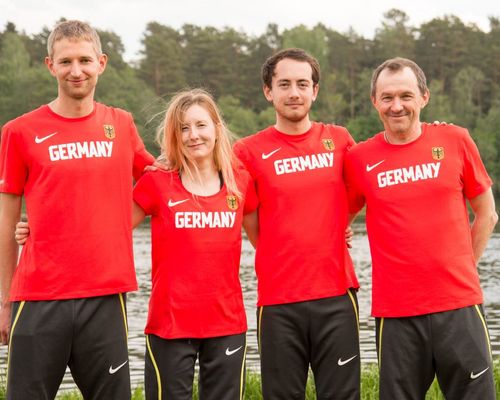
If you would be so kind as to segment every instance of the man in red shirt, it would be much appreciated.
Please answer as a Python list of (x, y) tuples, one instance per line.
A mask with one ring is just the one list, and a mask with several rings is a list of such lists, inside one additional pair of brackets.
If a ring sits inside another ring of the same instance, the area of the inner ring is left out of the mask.
[[(420, 112), (428, 103), (430, 95), (423, 71), (411, 60), (398, 58), (388, 60), (379, 66), (373, 74), (371, 99), (386, 129), (350, 150), (346, 156), (344, 171), (348, 188), (351, 212), (356, 213), (366, 204), (366, 221), (373, 266), (372, 313), (376, 318), (381, 400), (423, 399), (436, 374), (446, 399), (495, 399), (495, 393), (489, 337), (482, 307), (483, 297), (479, 282), (477, 264), (498, 219), (491, 189), (492, 184), (475, 145), (466, 129), (451, 125), (431, 125), (420, 122)], [(470, 205), (475, 218), (470, 226), (466, 200)]]
[(256, 246), (256, 272), (258, 280), (258, 333), (264, 399), (303, 399), (310, 365), (314, 375), (318, 399), (359, 399), (360, 368), (358, 314), (355, 289), (358, 285), (344, 238), (347, 221), (347, 198), (342, 176), (343, 159), (346, 150), (355, 143), (344, 127), (313, 122), (309, 118), (309, 111), (318, 94), (320, 73), (318, 61), (300, 49), (286, 49), (275, 54), (266, 61), (262, 69), (263, 87), (265, 98), (274, 105), (277, 124), (235, 143), (235, 152), (243, 162), (254, 180), (259, 201), (259, 208), (252, 223), (245, 225), (249, 238)]
[[(0, 271), (1, 291), (0, 334), (2, 343), (9, 344), (7, 399), (39, 399), (54, 398), (68, 364), (85, 398), (92, 399), (130, 398), (130, 383), (127, 346), (127, 327), (124, 293), (137, 288), (133, 262), (131, 229), (132, 175), (138, 178), (145, 167), (154, 161), (146, 151), (129, 113), (94, 102), (94, 93), (98, 78), (105, 70), (107, 58), (102, 52), (99, 37), (93, 28), (79, 20), (59, 23), (48, 38), (48, 55), (45, 62), (58, 84), (58, 97), (50, 103), (7, 123), (3, 128), (0, 145)], [(16, 269), (18, 247), (14, 239), (15, 224), (19, 220), (23, 195), (30, 223), (30, 233)]]

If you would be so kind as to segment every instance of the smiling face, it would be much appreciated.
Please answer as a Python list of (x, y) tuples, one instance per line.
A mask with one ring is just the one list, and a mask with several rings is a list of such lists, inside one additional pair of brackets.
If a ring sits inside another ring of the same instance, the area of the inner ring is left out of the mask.
[(378, 112), (388, 137), (398, 142), (413, 140), (420, 134), (420, 113), (429, 100), (429, 91), (422, 93), (418, 86), (417, 79), (414, 73), (408, 66), (402, 69), (394, 72), (387, 69), (382, 70), (376, 82), (375, 94), (372, 98), (372, 102)]
[(202, 106), (198, 104), (192, 104), (184, 113), (181, 128), (181, 140), (186, 156), (199, 164), (203, 162), (214, 162), (214, 151), (217, 134), (216, 127), (208, 111)]
[(98, 55), (92, 42), (85, 40), (63, 38), (54, 43), (52, 55), (44, 60), (51, 73), (58, 80), (58, 93), (60, 98), (67, 99), (82, 100), (93, 97), (98, 77), (104, 70), (107, 62), (107, 58), (105, 54)]
[(264, 94), (267, 100), (272, 103), (276, 111), (278, 122), (281, 120), (287, 122), (298, 123), (308, 118), (308, 114), (313, 102), (316, 98), (319, 87), (313, 84), (311, 66), (308, 62), (285, 58), (278, 62), (273, 75), (271, 87), (264, 85)]

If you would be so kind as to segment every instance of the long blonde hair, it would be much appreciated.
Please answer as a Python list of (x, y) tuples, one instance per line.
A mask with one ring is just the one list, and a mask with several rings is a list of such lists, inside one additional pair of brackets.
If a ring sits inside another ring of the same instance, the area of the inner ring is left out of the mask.
[[(157, 131), (157, 140), (161, 149), (160, 159), (167, 160), (172, 169), (187, 173), (191, 178), (201, 182), (199, 171), (195, 162), (189, 158), (182, 143), (182, 127), (186, 111), (193, 105), (198, 105), (204, 108), (210, 116), (214, 124), (216, 132), (216, 137), (213, 155), (216, 168), (221, 173), (227, 189), (229, 193), (241, 199), (242, 195), (237, 186), (234, 171), (239, 164), (232, 150), (232, 135), (226, 126), (213, 98), (207, 91), (198, 88), (178, 92), (170, 101), (167, 107), (164, 120)], [(191, 170), (195, 170), (194, 176)]]

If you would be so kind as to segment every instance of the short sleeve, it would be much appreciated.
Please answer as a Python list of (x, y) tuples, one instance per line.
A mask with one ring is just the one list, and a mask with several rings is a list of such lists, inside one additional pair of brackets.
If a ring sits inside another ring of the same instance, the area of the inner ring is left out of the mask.
[(359, 176), (356, 172), (356, 166), (352, 152), (348, 150), (344, 159), (343, 173), (347, 194), (349, 210), (349, 213), (356, 213), (364, 207), (365, 203), (365, 198), (361, 189), (360, 188)]
[(259, 203), (258, 198), (256, 192), (255, 185), (253, 180), (249, 175), (247, 172), (247, 188), (245, 193), (244, 214), (248, 214), (256, 210), (258, 206)]
[(130, 118), (131, 132), (131, 137), (134, 155), (133, 164), (133, 175), (136, 180), (138, 180), (144, 172), (145, 167), (154, 163), (154, 157), (146, 150), (143, 142), (138, 132), (132, 117), (129, 113)]
[(492, 185), (492, 181), (488, 174), (484, 165), (481, 159), (479, 150), (466, 129), (463, 138), (463, 160), (464, 158), (463, 167), (463, 190), (466, 198), (470, 199), (475, 197), (487, 190)]
[(243, 139), (239, 139), (233, 146), (233, 150), (236, 156), (241, 162), (248, 172), (251, 173), (251, 167), (248, 154), (248, 151), (244, 142)]
[(28, 175), (28, 166), (23, 156), (21, 149), (23, 148), (21, 143), (19, 143), (20, 135), (17, 134), (11, 129), (10, 124), (6, 124), (2, 130), (0, 141), (0, 192), (21, 195), (23, 194), (24, 188)]
[(154, 215), (158, 209), (157, 202), (157, 193), (154, 174), (162, 173), (158, 171), (152, 171), (144, 174), (137, 182), (134, 188), (133, 193), (133, 199), (144, 211), (146, 215)]
[(348, 130), (346, 129), (345, 129), (347, 137), (347, 150), (348, 150), (353, 147), (356, 143), (355, 141)]

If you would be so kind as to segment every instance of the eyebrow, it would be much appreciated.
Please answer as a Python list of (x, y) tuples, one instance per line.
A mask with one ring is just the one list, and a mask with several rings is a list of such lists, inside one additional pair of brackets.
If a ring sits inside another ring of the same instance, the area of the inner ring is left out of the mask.
[[(277, 83), (280, 83), (291, 82), (295, 80), (293, 79), (284, 78), (282, 79), (277, 80)], [(313, 81), (305, 78), (301, 78), (296, 80), (296, 81), (300, 83), (305, 82), (309, 83)]]
[(414, 95), (415, 93), (411, 91), (395, 92), (390, 92), (384, 91), (386, 92), (382, 92), (378, 95), (381, 97), (387, 95), (391, 96), (398, 95), (402, 96), (407, 95)]

